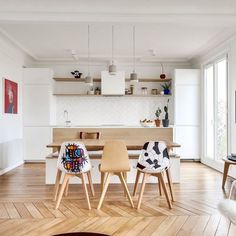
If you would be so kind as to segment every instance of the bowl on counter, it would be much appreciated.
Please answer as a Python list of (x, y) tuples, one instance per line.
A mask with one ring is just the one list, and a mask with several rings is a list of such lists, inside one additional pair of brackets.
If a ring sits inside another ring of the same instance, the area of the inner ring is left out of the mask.
[(155, 127), (155, 122), (151, 120), (145, 120), (147, 119), (143, 120), (140, 120), (140, 122), (141, 126), (146, 127)]

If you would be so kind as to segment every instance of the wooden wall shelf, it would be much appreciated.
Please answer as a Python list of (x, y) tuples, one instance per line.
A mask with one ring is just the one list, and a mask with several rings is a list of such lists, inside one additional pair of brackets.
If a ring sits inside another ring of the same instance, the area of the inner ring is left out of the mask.
[[(60, 82), (85, 82), (85, 79), (83, 78), (77, 78), (79, 79), (75, 78), (53, 78), (55, 81)], [(172, 80), (171, 78), (163, 79), (159, 79), (159, 78), (157, 79), (143, 78), (138, 80), (140, 81), (138, 82), (168, 82)], [(101, 82), (101, 78), (93, 78), (93, 81), (96, 82)], [(125, 79), (126, 82), (130, 82), (130, 79)]]
[(97, 95), (81, 94), (65, 94), (59, 93), (61, 94), (55, 93), (52, 95), (59, 96), (73, 96), (88, 97), (170, 97), (171, 95), (172, 94), (166, 95), (150, 95), (152, 94), (148, 95), (135, 94), (133, 95)]

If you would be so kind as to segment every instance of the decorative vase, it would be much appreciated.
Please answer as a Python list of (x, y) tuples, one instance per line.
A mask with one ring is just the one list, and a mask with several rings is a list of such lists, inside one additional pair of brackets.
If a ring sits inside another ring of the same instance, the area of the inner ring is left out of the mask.
[(161, 121), (160, 119), (156, 119), (155, 121), (156, 127), (160, 127)]
[(160, 77), (161, 79), (165, 79), (166, 77), (166, 75), (165, 74), (161, 74)]
[(170, 94), (170, 90), (168, 89), (164, 89), (164, 95), (166, 95)]
[(169, 127), (169, 119), (162, 119), (163, 128), (164, 127)]

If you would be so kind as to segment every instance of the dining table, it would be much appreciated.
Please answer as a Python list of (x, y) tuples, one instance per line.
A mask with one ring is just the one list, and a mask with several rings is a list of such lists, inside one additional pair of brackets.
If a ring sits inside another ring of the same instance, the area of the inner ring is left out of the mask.
[[(55, 141), (47, 145), (47, 148), (53, 148), (57, 150), (58, 151), (60, 151), (61, 146), (63, 142), (67, 141), (72, 142), (79, 142), (83, 143), (88, 151), (96, 151), (103, 150), (104, 146), (106, 142), (111, 141), (111, 139), (75, 139), (71, 140), (67, 140)], [(140, 150), (144, 147), (143, 146), (148, 140), (137, 139), (136, 141), (135, 139), (129, 140), (121, 140), (126, 144), (127, 150)], [(168, 151), (172, 150), (173, 148), (177, 148), (181, 147), (181, 145), (177, 143), (170, 141), (164, 141), (166, 144)]]

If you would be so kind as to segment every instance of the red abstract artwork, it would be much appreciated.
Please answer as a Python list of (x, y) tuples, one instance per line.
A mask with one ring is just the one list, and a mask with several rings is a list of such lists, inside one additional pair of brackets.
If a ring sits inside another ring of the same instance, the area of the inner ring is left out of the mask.
[(5, 101), (4, 112), (7, 113), (17, 114), (18, 110), (18, 87), (17, 83), (14, 82), (6, 79), (4, 79), (4, 95)]

